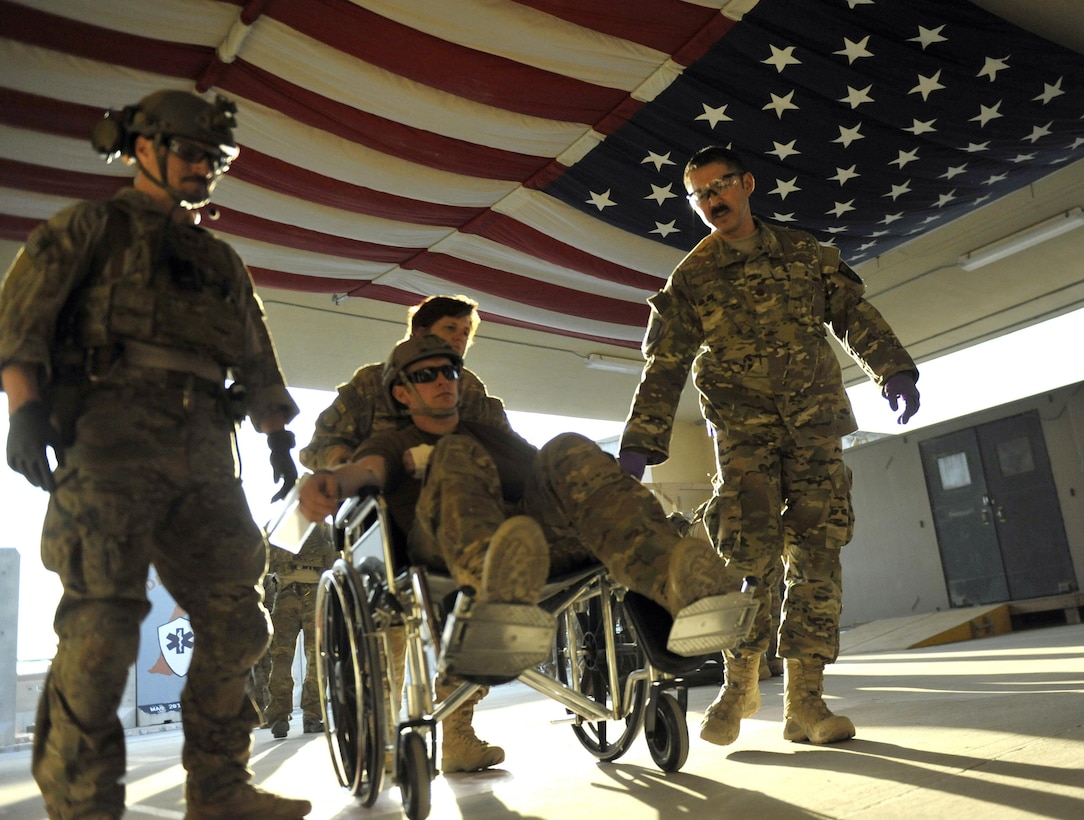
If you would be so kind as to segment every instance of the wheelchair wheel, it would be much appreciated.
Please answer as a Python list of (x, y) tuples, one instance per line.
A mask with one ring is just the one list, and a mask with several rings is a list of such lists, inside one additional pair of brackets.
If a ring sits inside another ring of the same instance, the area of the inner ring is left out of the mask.
[(676, 772), (683, 766), (689, 753), (690, 741), (686, 716), (676, 698), (668, 693), (659, 693), (656, 705), (653, 730), (645, 734), (651, 757), (663, 772)]
[(397, 748), (397, 779), (400, 790), (403, 809), (410, 820), (423, 820), (428, 817), (431, 805), (431, 771), (425, 739), (418, 732), (409, 732), (401, 736)]
[[(620, 694), (624, 694), (628, 676), (646, 665), (646, 659), (628, 619), (623, 616), (620, 602), (613, 601), (615, 630), (612, 636), (606, 634), (602, 612), (603, 602), (598, 595), (580, 603), (572, 614), (572, 629), (570, 634), (567, 617), (560, 618), (555, 647), (558, 679), (565, 685), (576, 690), (612, 711), (621, 707)], [(613, 761), (619, 758), (631, 747), (643, 723), (645, 706), (646, 682), (636, 682), (628, 714), (621, 719), (606, 721), (578, 720), (572, 727), (579, 742), (595, 757), (604, 761)], [(617, 662), (617, 687), (610, 680), (607, 663), (607, 644), (612, 638)]]
[(341, 785), (363, 801), (365, 806), (371, 806), (378, 797), (383, 780), (385, 749), (384, 733), (383, 672), (371, 614), (361, 581), (349, 565), (339, 561), (333, 570), (324, 574), (318, 588), (316, 606), (317, 616), (315, 637), (318, 653), (318, 688), (321, 695), (321, 708), (334, 769)]

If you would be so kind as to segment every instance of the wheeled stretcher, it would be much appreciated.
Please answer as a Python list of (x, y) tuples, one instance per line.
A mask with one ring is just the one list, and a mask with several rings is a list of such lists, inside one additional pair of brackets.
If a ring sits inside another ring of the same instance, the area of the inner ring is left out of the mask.
[[(474, 601), (470, 590), (456, 590), (453, 580), (399, 559), (383, 498), (373, 496), (345, 501), (335, 520), (340, 557), (322, 577), (317, 595), (316, 635), (321, 706), (333, 765), (341, 785), (370, 807), (382, 791), (387, 766), (410, 820), (429, 816), (431, 782), (437, 772), (437, 726), (480, 687), (518, 680), (565, 707), (561, 722), (568, 722), (581, 744), (598, 760), (615, 761), (629, 749), (643, 727), (652, 760), (665, 772), (679, 771), (688, 754), (687, 690), (682, 677), (700, 668), (708, 654), (736, 645), (750, 630), (757, 607), (749, 582), (743, 591), (698, 601), (673, 620), (663, 607), (617, 584), (600, 564), (547, 582), (539, 606)], [(406, 653), (405, 709), (401, 709), (399, 682), (391, 680), (391, 629), (404, 629)], [(445, 700), (434, 702), (434, 681), (444, 675), (464, 680)]]

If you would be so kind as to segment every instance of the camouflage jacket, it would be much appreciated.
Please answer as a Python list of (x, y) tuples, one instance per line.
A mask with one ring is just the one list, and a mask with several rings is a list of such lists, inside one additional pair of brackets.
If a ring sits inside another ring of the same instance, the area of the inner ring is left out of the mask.
[[(373, 435), (407, 427), (412, 424), (410, 417), (401, 411), (382, 386), (383, 363), (365, 365), (356, 371), (350, 381), (338, 386), (336, 400), (318, 416), (312, 441), (298, 454), (302, 464), (311, 469), (328, 468), (352, 459), (357, 448)], [(484, 383), (471, 371), (464, 369), (461, 376), (459, 414), (461, 419), (483, 423), (513, 433), (501, 400), (487, 394)]]
[(646, 362), (620, 445), (647, 451), (649, 463), (659, 463), (667, 458), (674, 414), (691, 368), (704, 418), (725, 435), (734, 428), (779, 423), (814, 434), (838, 437), (858, 429), (842, 380), (840, 365), (825, 333), (829, 330), (878, 385), (897, 372), (912, 371), (917, 379), (917, 368), (883, 317), (864, 298), (863, 282), (840, 258), (838, 250), (819, 244), (810, 233), (758, 222), (758, 244), (750, 256), (739, 252), (714, 232), (700, 242), (675, 269), (663, 289), (649, 300), (652, 313), (642, 346)]
[(200, 227), (169, 223), (141, 192), (127, 187), (108, 202), (82, 202), (61, 211), (34, 230), (7, 273), (0, 296), (0, 369), (13, 362), (38, 366), (42, 390), (49, 391), (59, 356), (78, 370), (91, 351), (110, 351), (113, 356), (129, 340), (177, 350), (209, 362), (246, 387), (245, 408), (255, 425), (272, 412), (280, 412), (289, 420), (299, 412), (289, 395), (250, 274), (231, 247)]
[(329, 530), (329, 525), (319, 523), (297, 554), (275, 547), (270, 548), (268, 572), (275, 574), (279, 589), (292, 583), (316, 584), (323, 572), (331, 567), (338, 556), (338, 552), (334, 547)]

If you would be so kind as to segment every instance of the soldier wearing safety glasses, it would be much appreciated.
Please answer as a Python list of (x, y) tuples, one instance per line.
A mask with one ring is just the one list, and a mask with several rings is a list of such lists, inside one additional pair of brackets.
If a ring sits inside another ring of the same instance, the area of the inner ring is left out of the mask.
[(663, 289), (649, 300), (652, 311), (643, 346), (646, 363), (621, 442), (620, 460), (625, 471), (642, 478), (646, 465), (666, 461), (679, 396), (692, 368), (702, 411), (716, 445), (717, 479), (706, 520), (711, 538), (736, 577), (751, 575), (762, 579), (756, 591), (760, 603), (753, 632), (743, 644), (725, 652), (725, 687), (705, 715), (700, 737), (724, 746), (737, 740), (740, 721), (759, 711), (758, 662), (769, 646), (771, 609), (767, 599), (785, 565), (786, 593), (777, 645), (785, 663), (784, 738), (821, 744), (844, 740), (856, 734), (851, 720), (830, 713), (822, 698), (824, 666), (837, 658), (842, 596), (840, 550), (853, 537), (850, 472), (843, 463), (841, 437), (857, 429), (837, 360), (825, 334), (829, 329), (881, 388), (893, 411), (905, 403), (898, 421), (905, 424), (918, 409), (917, 368), (881, 315), (863, 298), (864, 286), (834, 248), (819, 244), (810, 233), (766, 223), (753, 217), (749, 202), (756, 183), (736, 153), (714, 145), (695, 154), (683, 173), (689, 201), (711, 231), (675, 269)]
[(267, 563), (267, 544), (249, 511), (237, 470), (234, 426), (245, 416), (268, 437), (274, 475), (285, 493), (298, 477), (286, 424), (299, 412), (287, 390), (250, 275), (233, 249), (197, 225), (197, 212), (239, 151), (233, 137), (235, 107), (223, 98), (210, 102), (184, 91), (160, 91), (98, 122), (90, 140), (105, 158), (121, 156), (137, 169), (133, 183), (107, 202), (80, 202), (35, 228), (7, 275), (0, 297), (0, 373), (11, 413), (8, 465), (51, 494), (42, 535), (42, 562), (61, 577), (64, 592), (54, 620), (59, 644), (38, 707), (32, 768), (51, 818), (121, 818), (125, 807), (125, 739), (117, 712), (139, 644), (140, 624), (149, 611), (146, 587), (149, 563), (191, 620), (195, 647), (181, 699), (185, 744), (187, 818), (301, 818), (310, 811), (310, 802), (279, 797), (252, 786), (248, 760), (257, 713), (245, 692), (246, 674), (267, 648), (270, 631), (259, 585)]

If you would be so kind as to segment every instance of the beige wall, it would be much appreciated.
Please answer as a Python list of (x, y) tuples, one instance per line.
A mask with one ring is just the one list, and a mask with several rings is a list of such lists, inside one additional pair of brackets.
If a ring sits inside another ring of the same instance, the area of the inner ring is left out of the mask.
[(644, 480), (660, 500), (668, 513), (678, 511), (689, 514), (711, 496), (711, 479), (715, 472), (715, 460), (714, 447), (703, 421), (693, 423), (675, 422), (670, 451), (670, 458), (662, 464), (649, 467)]

